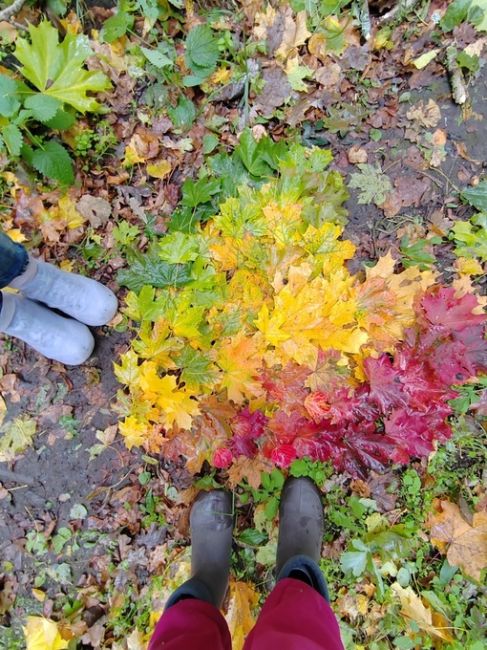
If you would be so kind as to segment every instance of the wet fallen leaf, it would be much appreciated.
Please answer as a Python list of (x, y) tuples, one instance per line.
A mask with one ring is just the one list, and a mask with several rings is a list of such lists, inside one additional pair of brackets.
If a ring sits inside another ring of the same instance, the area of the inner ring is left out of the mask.
[(416, 105), (407, 111), (407, 115), (408, 119), (414, 121), (419, 126), (430, 128), (437, 126), (441, 118), (441, 114), (439, 106), (433, 99), (429, 99), (426, 105), (421, 101)]
[(483, 570), (487, 567), (487, 512), (483, 511), (474, 513), (471, 524), (464, 519), (458, 506), (448, 501), (440, 501), (441, 511), (429, 519), (430, 536), (432, 544), (438, 548), (442, 553), (446, 553), (447, 560), (453, 566), (459, 566), (466, 574), (479, 581)]
[(26, 645), (27, 650), (63, 650), (68, 648), (68, 642), (62, 638), (57, 625), (55, 621), (38, 616), (28, 616), (26, 625), (23, 629), (25, 637)]
[(171, 163), (167, 160), (159, 160), (147, 165), (147, 173), (154, 178), (163, 179), (168, 176), (171, 171)]
[(288, 6), (283, 9), (284, 25), (282, 39), (279, 46), (275, 52), (275, 56), (277, 60), (285, 61), (290, 55), (296, 53), (298, 47), (304, 44), (311, 35), (306, 26), (306, 11), (299, 11), (294, 19), (291, 7)]
[(22, 416), (4, 424), (0, 430), (0, 462), (12, 460), (17, 455), (29, 447), (32, 443), (33, 437), (36, 431), (36, 425), (35, 421), (27, 416)]
[(106, 224), (111, 214), (112, 210), (109, 202), (103, 198), (85, 194), (79, 200), (76, 204), (76, 209), (79, 214), (87, 220), (93, 228), (98, 228)]
[(363, 148), (358, 145), (353, 145), (347, 152), (348, 161), (353, 164), (367, 163), (368, 159), (367, 151)]
[(440, 51), (439, 49), (434, 49), (425, 53), (410, 62), (418, 69), (422, 69), (426, 67), (430, 62), (434, 60)]
[(419, 628), (428, 634), (441, 639), (447, 642), (451, 642), (454, 640), (448, 629), (449, 624), (447, 620), (437, 612), (435, 612), (435, 623), (433, 620), (433, 611), (424, 605), (422, 599), (413, 591), (411, 587), (403, 588), (396, 581), (391, 587), (392, 590), (400, 600), (401, 606), (401, 613), (408, 619), (417, 624)]
[(232, 638), (233, 646), (234, 650), (242, 650), (246, 638), (248, 634), (254, 626), (255, 622), (253, 611), (257, 605), (259, 600), (259, 595), (252, 584), (241, 581), (230, 582), (230, 601), (226, 615), (226, 619), (229, 627)]
[(321, 67), (315, 72), (315, 77), (316, 81), (326, 88), (332, 88), (337, 87), (341, 77), (341, 70), (340, 66), (336, 63), (329, 63)]

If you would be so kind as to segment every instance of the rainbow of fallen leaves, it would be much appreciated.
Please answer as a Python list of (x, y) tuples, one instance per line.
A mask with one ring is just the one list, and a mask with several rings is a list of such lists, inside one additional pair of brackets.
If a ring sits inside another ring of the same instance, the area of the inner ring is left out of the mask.
[(457, 395), (452, 385), (462, 385), (487, 368), (487, 349), (483, 331), (482, 302), (464, 278), (447, 287), (439, 286), (436, 273), (412, 267), (397, 273), (390, 253), (354, 276), (345, 263), (354, 256), (355, 246), (342, 238), (344, 188), (340, 174), (326, 169), (332, 155), (324, 151), (293, 146), (281, 162), (280, 175), (258, 189), (241, 187), (236, 196), (223, 201), (218, 214), (191, 233), (173, 232), (159, 241), (161, 259), (177, 264), (191, 264), (191, 281), (177, 288), (159, 289), (144, 287), (139, 294), (128, 293), (126, 314), (139, 324), (137, 337), (114, 370), (128, 390), (118, 395), (124, 418), (119, 428), (128, 447), (136, 445), (169, 458), (186, 457), (189, 470), (197, 474), (205, 461), (218, 468), (248, 466), (248, 458), (285, 467), (298, 457), (332, 461), (337, 470), (356, 476), (391, 462), (407, 463), (411, 457), (427, 456), (437, 443), (451, 436), (449, 401)]

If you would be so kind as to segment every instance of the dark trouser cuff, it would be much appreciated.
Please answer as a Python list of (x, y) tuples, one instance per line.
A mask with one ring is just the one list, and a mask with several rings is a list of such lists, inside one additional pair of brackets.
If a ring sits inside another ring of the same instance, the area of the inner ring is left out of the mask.
[(214, 605), (211, 592), (205, 583), (197, 578), (193, 577), (185, 582), (171, 595), (166, 604), (165, 609), (166, 610), (178, 603), (179, 601), (190, 598), (199, 599)]
[(285, 578), (293, 578), (302, 579), (320, 594), (328, 602), (330, 602), (328, 589), (326, 581), (318, 565), (309, 557), (305, 555), (297, 555), (292, 557), (285, 563), (277, 577), (277, 582)]

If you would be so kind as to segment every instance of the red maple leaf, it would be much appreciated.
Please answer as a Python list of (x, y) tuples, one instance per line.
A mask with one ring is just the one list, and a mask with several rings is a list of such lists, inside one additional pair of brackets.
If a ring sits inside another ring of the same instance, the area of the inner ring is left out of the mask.
[(241, 455), (251, 458), (255, 456), (258, 450), (256, 440), (263, 435), (268, 418), (259, 410), (251, 412), (248, 407), (240, 412), (232, 421), (231, 425), (233, 434), (229, 441), (228, 446), (234, 456), (237, 457)]
[(425, 317), (432, 326), (447, 332), (459, 331), (465, 328), (481, 324), (484, 322), (484, 315), (472, 313), (473, 309), (479, 306), (477, 298), (474, 294), (466, 294), (458, 298), (453, 287), (440, 287), (426, 293), (421, 302)]
[(387, 354), (383, 354), (377, 359), (370, 357), (365, 360), (364, 365), (365, 372), (370, 385), (370, 399), (378, 404), (384, 414), (390, 409), (390, 408), (407, 403), (407, 397), (405, 393), (401, 373), (393, 364), (390, 358)]

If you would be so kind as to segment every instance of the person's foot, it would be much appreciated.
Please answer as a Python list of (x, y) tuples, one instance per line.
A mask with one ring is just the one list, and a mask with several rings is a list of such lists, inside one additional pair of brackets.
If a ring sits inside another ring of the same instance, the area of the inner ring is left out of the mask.
[(3, 300), (0, 315), (0, 331), (23, 341), (47, 358), (55, 360), (67, 365), (79, 365), (86, 361), (92, 353), (95, 343), (90, 330), (84, 325), (78, 321), (60, 316), (38, 303), (21, 296), (7, 293), (2, 293)]
[(29, 263), (23, 274), (11, 282), (11, 286), (21, 291), (26, 297), (41, 302), (66, 314), (86, 325), (99, 326), (107, 324), (116, 314), (118, 307), (117, 299), (112, 291), (100, 283), (78, 274), (63, 271), (48, 263), (41, 261), (29, 256)]
[(208, 588), (211, 595), (211, 601), (217, 608), (221, 608), (228, 587), (232, 542), (233, 526), (232, 503), (231, 494), (222, 490), (199, 493), (193, 505), (190, 516), (190, 523), (192, 550), (192, 577), (202, 581)]
[(297, 556), (305, 556), (318, 564), (320, 559), (324, 528), (324, 522), (323, 507), (319, 490), (309, 478), (289, 478), (285, 484), (281, 496), (279, 516), (279, 529), (276, 568), (276, 573), (279, 577), (281, 570), (290, 559)]

